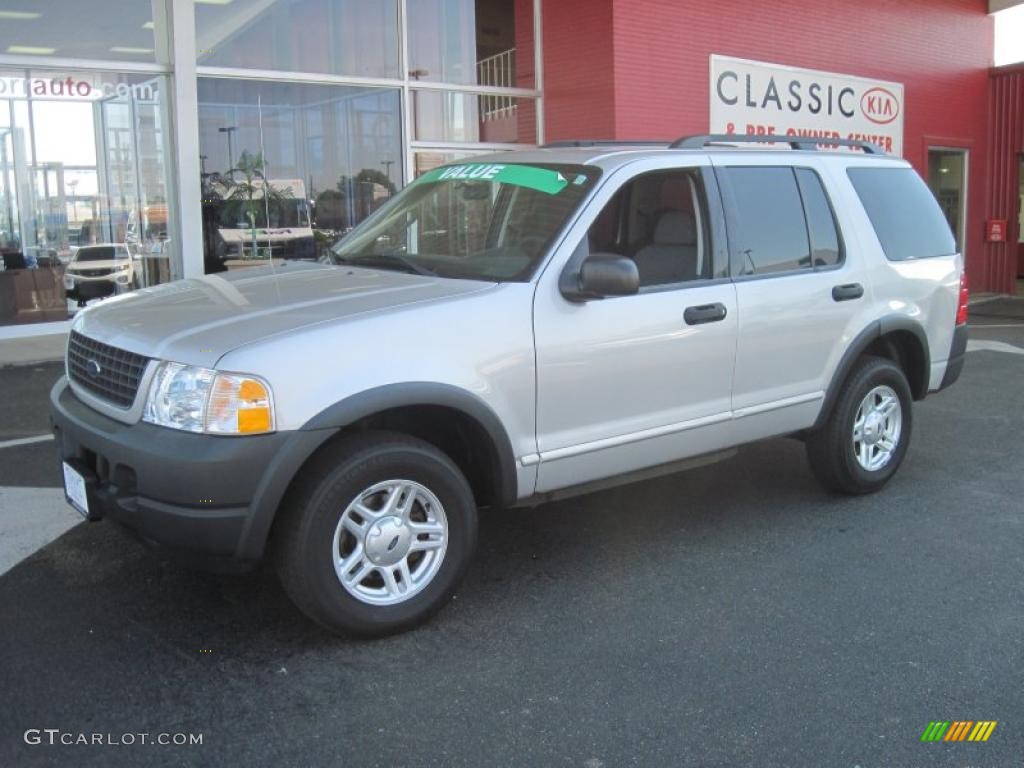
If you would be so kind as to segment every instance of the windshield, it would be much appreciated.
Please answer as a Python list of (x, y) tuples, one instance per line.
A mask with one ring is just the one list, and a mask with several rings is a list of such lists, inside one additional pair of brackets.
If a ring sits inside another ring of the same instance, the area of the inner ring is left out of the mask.
[(83, 247), (78, 250), (74, 259), (76, 262), (99, 261), (111, 261), (117, 259), (125, 259), (129, 258), (128, 251), (122, 247), (118, 246), (93, 246), (91, 247)]
[(552, 241), (592, 187), (600, 172), (596, 168), (577, 165), (530, 165), (507, 163), (475, 163), (440, 167), (425, 174), (331, 249), (331, 260), (337, 264), (357, 264), (440, 276), (493, 281), (526, 281)]

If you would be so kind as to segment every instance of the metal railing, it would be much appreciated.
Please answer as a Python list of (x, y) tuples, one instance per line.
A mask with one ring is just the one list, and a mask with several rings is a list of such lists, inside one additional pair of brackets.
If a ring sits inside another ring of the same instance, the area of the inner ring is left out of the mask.
[[(477, 84), (498, 87), (515, 87), (515, 47), (477, 61)], [(481, 120), (486, 121), (508, 118), (515, 116), (517, 105), (515, 96), (481, 95), (479, 101)]]

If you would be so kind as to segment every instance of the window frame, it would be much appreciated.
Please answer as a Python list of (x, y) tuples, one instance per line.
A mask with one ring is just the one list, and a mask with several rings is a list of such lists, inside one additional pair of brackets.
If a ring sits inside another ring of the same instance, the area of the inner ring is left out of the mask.
[[(714, 170), (717, 177), (720, 171), (736, 168), (749, 169), (784, 169), (790, 171), (797, 192), (804, 221), (804, 228), (807, 240), (810, 263), (809, 267), (761, 273), (739, 274), (737, 268), (737, 261), (732, 245), (735, 223), (740, 219), (735, 200), (732, 194), (732, 184), (725, 173), (718, 180), (722, 198), (723, 212), (729, 240), (728, 259), (729, 279), (734, 282), (740, 282), (806, 275), (842, 269), (846, 263), (846, 244), (833, 201), (827, 187), (817, 169), (809, 165), (784, 163), (778, 164), (753, 164), (732, 163), (724, 165), (716, 165)], [(839, 259), (835, 265), (819, 266), (814, 263), (812, 238), (806, 204), (797, 174), (797, 170), (806, 170), (814, 174), (825, 197), (836, 233), (839, 250)]]

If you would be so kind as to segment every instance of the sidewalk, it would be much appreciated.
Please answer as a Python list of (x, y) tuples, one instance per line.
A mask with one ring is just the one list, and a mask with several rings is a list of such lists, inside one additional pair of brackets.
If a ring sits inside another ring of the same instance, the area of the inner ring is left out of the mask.
[(20, 365), (59, 360), (63, 358), (71, 321), (61, 323), (46, 323), (45, 330), (29, 325), (3, 328), (0, 338), (0, 367), (11, 365)]

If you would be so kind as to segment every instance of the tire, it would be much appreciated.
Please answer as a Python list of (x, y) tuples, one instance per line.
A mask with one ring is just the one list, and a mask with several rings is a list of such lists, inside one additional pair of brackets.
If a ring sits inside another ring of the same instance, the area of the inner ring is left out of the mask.
[(316, 456), (297, 478), (282, 507), (274, 532), (273, 548), (276, 567), (285, 590), (297, 607), (326, 629), (341, 634), (376, 636), (406, 630), (427, 619), (449, 601), (471, 558), (477, 537), (477, 510), (469, 483), (449, 457), (427, 442), (398, 433), (367, 432), (344, 438)]
[[(897, 471), (906, 454), (912, 432), (912, 397), (909, 384), (903, 371), (893, 362), (885, 358), (866, 356), (860, 359), (843, 384), (833, 408), (825, 424), (810, 434), (806, 441), (807, 456), (814, 475), (828, 489), (852, 495), (872, 493), (881, 489)], [(891, 396), (897, 400), (890, 414), (884, 415)], [(858, 430), (858, 416), (866, 417)]]

